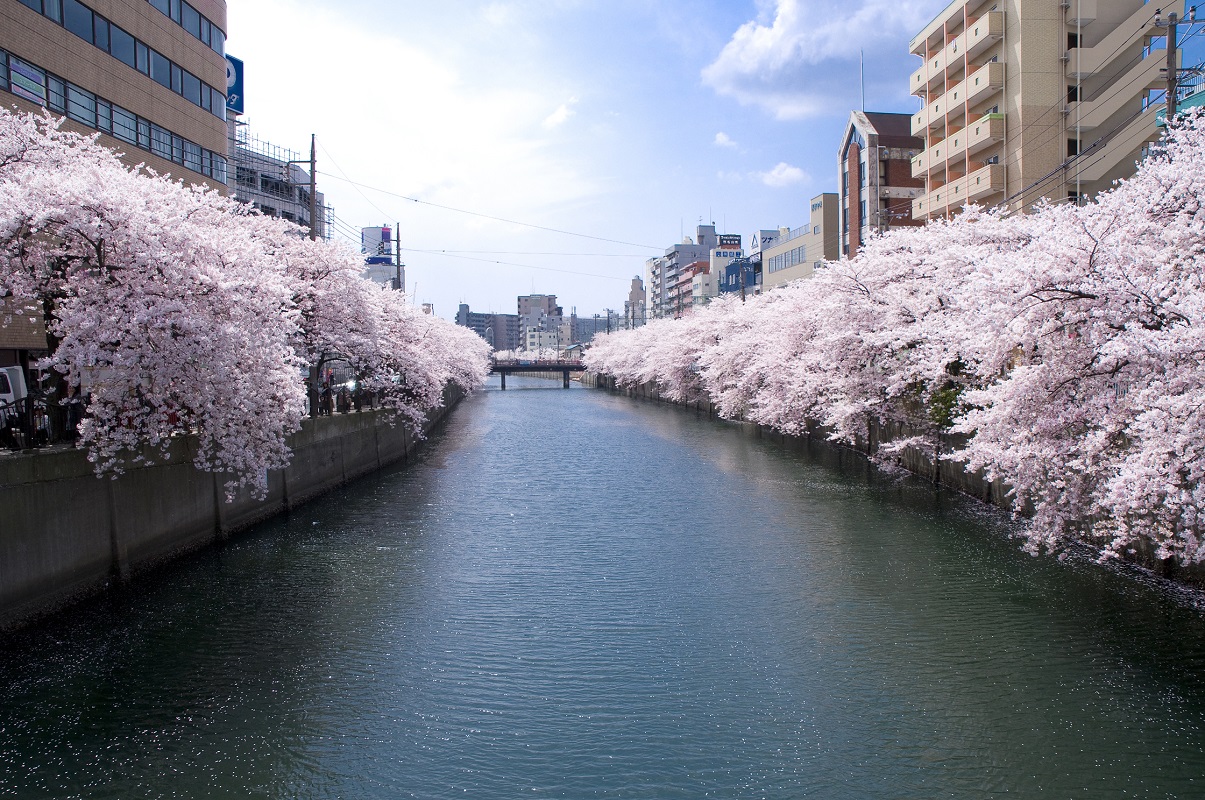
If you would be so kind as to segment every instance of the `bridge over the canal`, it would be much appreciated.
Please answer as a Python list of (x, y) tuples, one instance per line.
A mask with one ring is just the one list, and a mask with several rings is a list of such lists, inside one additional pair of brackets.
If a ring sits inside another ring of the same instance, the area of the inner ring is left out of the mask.
[(561, 373), (563, 378), (563, 388), (569, 388), (571, 372), (584, 372), (585, 368), (580, 360), (491, 359), (490, 366), (490, 373), (500, 375), (502, 391), (506, 389), (506, 375), (511, 374), (526, 374)]

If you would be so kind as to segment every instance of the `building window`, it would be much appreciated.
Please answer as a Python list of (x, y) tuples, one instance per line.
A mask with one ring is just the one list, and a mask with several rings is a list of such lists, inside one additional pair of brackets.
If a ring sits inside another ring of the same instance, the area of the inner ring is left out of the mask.
[(1067, 140), (1067, 157), (1076, 156), (1079, 152), (1079, 144), (1078, 139), (1073, 138)]
[(172, 65), (168, 59), (154, 50), (150, 50), (150, 78), (166, 88), (171, 89), (172, 87), (171, 75)]
[(65, 82), (58, 78), (48, 74), (47, 77), (47, 106), (58, 113), (66, 113), (66, 91)]
[(110, 52), (110, 26), (109, 22), (99, 15), (94, 15), (94, 36), (93, 41), (96, 47), (106, 52)]
[(94, 42), (93, 15), (91, 10), (84, 6), (76, 0), (63, 0), (63, 24), (66, 29), (90, 43)]
[(96, 99), (94, 95), (69, 83), (67, 88), (68, 100), (68, 116), (72, 119), (93, 128), (97, 128), (96, 107)]
[(112, 114), (112, 130), (115, 137), (132, 144), (138, 145), (136, 117), (132, 113), (113, 105)]
[(11, 91), (17, 95), (40, 105), (46, 105), (45, 72), (16, 58), (10, 58)]
[(151, 152), (156, 155), (169, 161), (172, 161), (172, 138), (170, 133), (156, 125), (150, 125), (151, 141)]
[(183, 155), (183, 165), (187, 168), (195, 172), (202, 173), (202, 149), (197, 145), (191, 142), (186, 141), (182, 141)]

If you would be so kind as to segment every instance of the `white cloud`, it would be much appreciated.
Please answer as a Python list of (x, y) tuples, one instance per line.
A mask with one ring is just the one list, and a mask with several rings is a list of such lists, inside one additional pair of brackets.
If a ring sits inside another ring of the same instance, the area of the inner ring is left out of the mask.
[(725, 133), (721, 131), (716, 133), (715, 137), (713, 142), (715, 146), (733, 148), (737, 148), (737, 143)]
[(799, 183), (810, 181), (810, 176), (802, 169), (784, 162), (780, 162), (771, 170), (756, 174), (765, 185), (776, 188), (784, 187)]
[(543, 128), (551, 130), (561, 125), (569, 119), (574, 113), (572, 106), (577, 103), (577, 98), (571, 98), (568, 102), (562, 104), (553, 112), (544, 119), (542, 123)]
[(851, 92), (858, 92), (860, 50), (864, 52), (867, 93), (876, 102), (881, 98), (902, 99), (907, 95), (907, 77), (915, 66), (905, 44), (945, 4), (944, 0), (856, 0), (847, 3), (828, 0), (776, 0), (771, 21), (768, 12), (760, 19), (747, 22), (736, 31), (716, 59), (702, 71), (703, 82), (720, 94), (737, 99), (741, 104), (758, 106), (780, 119), (799, 119), (827, 113), (842, 114), (853, 106)]

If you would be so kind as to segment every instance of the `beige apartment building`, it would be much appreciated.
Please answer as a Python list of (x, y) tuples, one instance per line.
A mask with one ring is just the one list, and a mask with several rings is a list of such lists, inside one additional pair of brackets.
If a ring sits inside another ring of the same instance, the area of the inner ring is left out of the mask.
[(837, 193), (824, 193), (811, 198), (809, 224), (793, 229), (782, 229), (779, 237), (768, 246), (760, 249), (762, 290), (766, 290), (798, 279), (810, 277), (817, 268), (825, 261), (837, 260), (840, 256), (839, 224), (840, 210), (840, 201)]
[[(1159, 136), (1155, 115), (1163, 106), (1166, 29), (1156, 26), (1156, 3), (1126, 0), (955, 0), (912, 39), (909, 49), (924, 62), (909, 78), (911, 91), (925, 106), (912, 117), (911, 132), (925, 141), (925, 149), (912, 160), (912, 175), (925, 180), (925, 192), (911, 203), (914, 218), (924, 220), (956, 212), (968, 202), (1023, 211), (1043, 197), (1058, 202), (1091, 196), (1133, 172), (1147, 145)], [(1183, 1), (1160, 3), (1162, 14), (1184, 14)]]
[(46, 109), (69, 120), (63, 127), (80, 132), (101, 132), (100, 142), (123, 153), (128, 164), (144, 163), (161, 173), (169, 173), (190, 183), (227, 184), (226, 69), (225, 55), (226, 5), (224, 0), (0, 0), (0, 103), (26, 111)]

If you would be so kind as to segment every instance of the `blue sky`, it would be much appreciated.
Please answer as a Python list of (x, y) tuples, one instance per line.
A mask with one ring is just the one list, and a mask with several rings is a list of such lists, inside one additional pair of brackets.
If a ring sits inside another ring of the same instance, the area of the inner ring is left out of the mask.
[[(246, 120), (262, 139), (308, 153), (309, 133), (318, 134), (319, 183), (339, 218), (353, 227), (399, 222), (410, 288), (419, 302), (433, 302), (440, 316), (451, 317), (461, 301), (480, 311), (514, 312), (516, 294), (555, 293), (564, 306), (586, 316), (623, 305), (631, 276), (642, 274), (644, 261), (691, 232), (700, 219), (747, 238), (755, 229), (803, 224), (811, 196), (836, 189), (836, 150), (849, 111), (859, 105), (858, 52), (864, 50), (868, 110), (912, 112), (919, 102), (905, 93), (915, 63), (906, 43), (945, 3), (937, 0), (763, 0), (752, 2), (697, 0), (533, 0), (423, 3), (376, 0), (229, 0), (228, 52), (245, 61)], [(396, 196), (600, 238), (577, 237), (455, 212)]]

